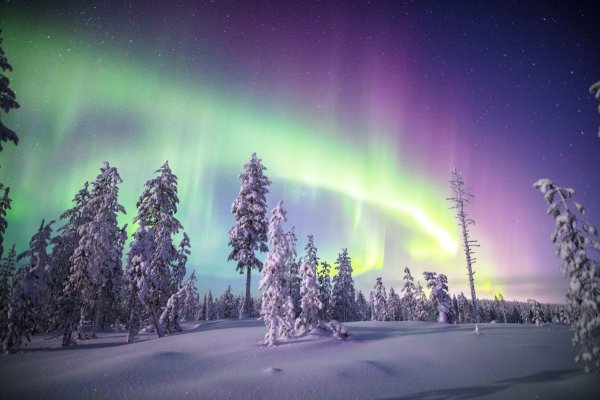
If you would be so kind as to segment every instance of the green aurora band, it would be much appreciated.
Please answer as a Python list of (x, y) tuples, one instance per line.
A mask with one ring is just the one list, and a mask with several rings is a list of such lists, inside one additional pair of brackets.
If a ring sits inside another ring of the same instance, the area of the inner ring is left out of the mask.
[[(447, 200), (447, 189), (438, 189), (439, 182), (416, 179), (398, 164), (397, 146), (389, 132), (368, 132), (362, 143), (352, 143), (345, 139), (340, 127), (304, 121), (298, 114), (289, 115), (275, 107), (261, 107), (261, 99), (231, 94), (218, 88), (227, 86), (213, 80), (210, 85), (188, 79), (185, 71), (168, 72), (169, 66), (156, 63), (151, 69), (141, 60), (130, 57), (116, 57), (82, 42), (75, 43), (58, 31), (24, 30), (9, 25), (5, 30), (5, 49), (14, 67), (10, 80), (22, 107), (8, 115), (7, 122), (20, 136), (22, 143), (3, 152), (2, 180), (12, 188), (13, 208), (9, 214), (8, 244), (14, 241), (23, 247), (41, 219), (55, 218), (71, 204), (72, 197), (85, 181), (92, 181), (104, 159), (118, 168), (124, 181), (121, 187), (121, 200), (128, 212), (121, 222), (131, 222), (143, 183), (167, 159), (180, 181), (180, 218), (193, 243), (191, 264), (207, 275), (232, 276), (233, 266), (226, 266), (227, 232), (234, 219), (223, 211), (237, 194), (237, 175), (254, 150), (261, 157), (273, 182), (269, 203), (274, 205), (280, 193), (289, 208), (290, 226), (308, 218), (290, 204), (304, 204), (302, 212), (310, 214), (324, 198), (334, 198), (328, 204), (336, 208), (339, 234), (319, 241), (320, 258), (332, 262), (342, 247), (349, 247), (356, 275), (383, 267), (386, 242), (393, 247), (391, 254), (404, 257), (403, 261), (391, 260), (395, 264), (409, 265), (416, 259), (428, 264), (450, 266), (462, 275), (457, 228)], [(403, 233), (390, 239), (385, 233), (399, 227)], [(324, 226), (315, 225), (314, 232), (317, 242)], [(303, 254), (304, 238), (299, 235), (298, 253)]]

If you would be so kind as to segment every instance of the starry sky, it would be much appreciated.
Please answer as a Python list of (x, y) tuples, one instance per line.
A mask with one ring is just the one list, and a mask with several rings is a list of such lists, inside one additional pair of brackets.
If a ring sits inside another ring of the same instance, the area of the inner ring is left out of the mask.
[(490, 298), (499, 291), (508, 299), (563, 302), (566, 285), (549, 239), (554, 223), (545, 213), (545, 202), (531, 184), (543, 176), (576, 189), (576, 199), (586, 205), (590, 221), (600, 224), (600, 139), (596, 138), (600, 117), (588, 87), (600, 78), (600, 29), (596, 28), (600, 5), (542, 2), (444, 2), (273, 2), (221, 1), (49, 2), (1, 1), (0, 8), (3, 47), (15, 70), (8, 75), (22, 107), (2, 118), (22, 139), (17, 147), (8, 144), (0, 156), (1, 180), (12, 189), (13, 207), (9, 213), (5, 247), (15, 243), (22, 252), (42, 219), (57, 219), (86, 180), (93, 181), (104, 159), (117, 167), (123, 179), (120, 198), (128, 213), (119, 220), (130, 224), (144, 183), (166, 159), (179, 178), (180, 203), (178, 215), (193, 245), (189, 266), (197, 270), (200, 290), (222, 291), (229, 283), (240, 294), (245, 281), (228, 259), (228, 231), (234, 222), (229, 208), (239, 189), (238, 173), (254, 151), (262, 158), (272, 183), (267, 201), (272, 208), (281, 199), (288, 211), (288, 227), (295, 226), (301, 255), (308, 235), (313, 233), (320, 258), (332, 264), (344, 246), (352, 257), (357, 289), (369, 291), (379, 275), (387, 287), (399, 287), (405, 265), (421, 280), (426, 269), (447, 274), (451, 293), (467, 292), (466, 270), (451, 206), (448, 179), (453, 165), (463, 172), (476, 197), (469, 210), (476, 223), (471, 233), (480, 243), (475, 279), (479, 297)]

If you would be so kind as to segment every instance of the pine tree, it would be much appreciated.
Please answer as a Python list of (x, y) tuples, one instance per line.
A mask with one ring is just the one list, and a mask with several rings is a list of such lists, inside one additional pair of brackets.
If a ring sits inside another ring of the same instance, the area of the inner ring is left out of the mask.
[(597, 238), (598, 233), (596, 228), (583, 219), (585, 214), (585, 207), (573, 200), (574, 190), (569, 188), (561, 188), (548, 179), (540, 179), (533, 185), (543, 194), (548, 206), (547, 212), (555, 221), (555, 229), (551, 238), (556, 248), (557, 256), (562, 260), (561, 271), (571, 280), (567, 295), (568, 304), (574, 312), (571, 326), (574, 331), (573, 344), (581, 346), (575, 360), (584, 362), (586, 372), (600, 368), (600, 263), (594, 258), (600, 251), (600, 243)]
[(50, 260), (47, 250), (51, 238), (53, 221), (47, 224), (43, 220), (37, 233), (31, 239), (29, 249), (20, 255), (17, 259), (28, 258), (28, 263), (21, 267), (23, 273), (17, 274), (18, 278), (13, 283), (13, 288), (7, 315), (8, 324), (6, 334), (1, 338), (3, 342), (3, 348), (5, 352), (14, 347), (21, 345), (24, 336), (30, 342), (30, 336), (39, 331), (39, 326), (45, 322), (41, 320), (48, 297), (47, 276)]
[(370, 299), (371, 303), (371, 317), (373, 321), (385, 321), (386, 317), (386, 303), (387, 299), (386, 292), (385, 288), (382, 282), (382, 278), (378, 277), (376, 280), (376, 284), (374, 287), (374, 291), (372, 291)]
[(415, 320), (416, 318), (417, 289), (414, 283), (414, 279), (409, 268), (405, 266), (404, 273), (402, 290), (404, 293), (402, 300), (403, 318), (406, 320)]
[(95, 336), (97, 318), (112, 308), (117, 297), (115, 293), (120, 283), (122, 268), (121, 262), (123, 246), (126, 238), (125, 227), (119, 229), (117, 219), (117, 213), (125, 213), (125, 209), (118, 202), (118, 185), (122, 181), (115, 167), (110, 167), (109, 162), (105, 162), (93, 184), (93, 188), (89, 199), (81, 209), (82, 217), (86, 222), (77, 228), (80, 239), (78, 245), (70, 259), (71, 263), (68, 280), (63, 291), (63, 298), (61, 302), (62, 314), (62, 323), (64, 330), (64, 345), (70, 344), (71, 332), (74, 328), (76, 318), (74, 314), (79, 314), (79, 338), (85, 338), (83, 328), (88, 312), (91, 312), (92, 335)]
[(333, 279), (332, 302), (332, 308), (333, 318), (342, 322), (350, 321), (355, 317), (353, 316), (355, 297), (354, 282), (352, 276), (353, 268), (352, 270), (351, 261), (346, 248), (344, 248), (335, 263), (338, 273)]
[(258, 289), (263, 289), (261, 315), (264, 320), (267, 331), (263, 343), (269, 346), (275, 345), (278, 338), (285, 338), (293, 335), (293, 305), (290, 298), (288, 283), (286, 279), (285, 262), (291, 254), (282, 226), (286, 219), (287, 212), (283, 209), (281, 200), (272, 211), (272, 216), (269, 223), (269, 238), (270, 249), (261, 272), (262, 278)]
[(478, 303), (475, 291), (474, 276), (475, 273), (472, 267), (476, 260), (473, 256), (475, 253), (472, 247), (480, 247), (476, 240), (472, 240), (470, 235), (469, 226), (475, 224), (474, 220), (468, 217), (465, 208), (472, 200), (474, 196), (466, 185), (463, 178), (462, 173), (458, 172), (455, 167), (451, 173), (450, 186), (454, 197), (447, 199), (455, 203), (452, 208), (456, 210), (456, 217), (461, 231), (463, 242), (463, 248), (465, 255), (467, 267), (467, 271), (471, 293), (471, 299), (473, 306), (473, 314), (475, 318), (475, 331), (479, 332), (478, 326), (479, 320)]
[(321, 267), (318, 271), (318, 279), (317, 284), (318, 288), (319, 298), (323, 306), (320, 312), (320, 318), (324, 320), (329, 320), (331, 317), (331, 294), (332, 290), (331, 283), (331, 276), (330, 278), (331, 269), (330, 265), (325, 261), (321, 262)]
[(316, 281), (316, 267), (318, 264), (318, 258), (316, 254), (317, 249), (314, 245), (313, 236), (309, 235), (307, 244), (305, 248), (306, 254), (300, 270), (301, 276), (301, 282), (300, 293), (302, 297), (301, 302), (301, 315), (296, 319), (295, 326), (295, 330), (300, 333), (307, 333), (316, 328), (319, 323), (318, 311), (322, 308), (322, 304), (319, 299)]
[(268, 221), (266, 215), (267, 207), (265, 194), (269, 193), (268, 188), (271, 182), (262, 172), (267, 169), (261, 164), (261, 160), (253, 153), (250, 161), (244, 165), (244, 172), (238, 177), (242, 182), (238, 196), (233, 202), (231, 210), (235, 217), (236, 223), (229, 232), (229, 246), (233, 247), (227, 261), (237, 260), (237, 269), (241, 275), (246, 271), (246, 285), (244, 317), (249, 317), (250, 300), (251, 270), (256, 269), (261, 270), (263, 264), (256, 256), (255, 251), (268, 252), (267, 242)]

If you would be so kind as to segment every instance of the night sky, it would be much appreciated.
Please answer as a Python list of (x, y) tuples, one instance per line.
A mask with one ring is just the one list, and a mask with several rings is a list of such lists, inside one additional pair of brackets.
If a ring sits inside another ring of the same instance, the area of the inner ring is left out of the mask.
[(600, 225), (600, 140), (597, 136), (600, 116), (588, 86), (600, 79), (600, 5), (496, 2), (447, 2), (437, 5), (427, 2), (322, 2), (159, 2), (48, 2), (47, 6), (20, 1), (0, 2), (3, 47), (15, 71), (8, 75), (21, 107), (2, 118), (22, 139), (17, 147), (7, 144), (0, 156), (0, 180), (10, 187), (14, 206), (9, 213), (5, 248), (15, 243), (22, 252), (42, 219), (57, 219), (86, 180), (94, 180), (104, 159), (117, 167), (123, 180), (119, 197), (128, 214), (120, 220), (130, 224), (144, 183), (166, 159), (179, 178), (180, 204), (178, 216), (190, 237), (193, 252), (188, 265), (197, 271), (201, 293), (210, 287), (219, 294), (228, 283), (240, 294), (246, 279), (235, 272), (235, 262), (227, 262), (228, 231), (234, 222), (229, 208), (239, 189), (238, 175), (254, 151), (262, 158), (272, 182), (268, 202), (271, 208), (281, 199), (288, 210), (288, 228), (294, 225), (299, 238), (298, 253), (302, 255), (307, 233), (314, 235), (320, 258), (332, 264), (344, 246), (352, 257), (357, 288), (368, 292), (379, 275), (387, 287), (399, 287), (405, 265), (422, 281), (421, 271), (431, 270), (448, 275), (451, 292), (467, 291), (466, 270), (451, 206), (448, 179), (453, 165), (463, 172), (475, 195), (470, 214), (477, 222), (471, 233), (480, 243), (475, 279), (479, 297), (490, 298), (500, 290), (507, 299), (563, 301), (567, 287), (549, 239), (554, 223), (545, 213), (545, 202), (531, 184), (542, 176), (576, 189), (576, 199), (586, 205), (590, 221)]

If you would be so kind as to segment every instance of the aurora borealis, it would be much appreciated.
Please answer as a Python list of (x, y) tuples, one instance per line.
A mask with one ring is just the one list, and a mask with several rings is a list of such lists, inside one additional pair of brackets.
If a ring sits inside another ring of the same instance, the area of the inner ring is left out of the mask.
[(271, 208), (281, 199), (288, 211), (288, 228), (295, 225), (301, 255), (309, 233), (314, 235), (320, 258), (333, 263), (342, 247), (350, 249), (358, 288), (368, 292), (379, 275), (387, 286), (399, 287), (404, 266), (410, 266), (415, 276), (428, 269), (447, 274), (451, 293), (466, 292), (466, 271), (449, 197), (448, 179), (453, 165), (462, 170), (475, 195), (470, 215), (477, 221), (472, 233), (480, 242), (475, 279), (479, 297), (489, 297), (500, 290), (506, 298), (562, 301), (567, 283), (562, 279), (549, 237), (553, 226), (540, 196), (530, 185), (542, 176), (577, 190), (577, 199), (587, 206), (589, 220), (600, 224), (599, 197), (600, 140), (595, 137), (600, 118), (587, 89), (598, 77), (600, 32), (592, 19), (600, 13), (599, 6), (514, 5), (478, 3), (455, 5), (402, 4), (398, 2), (321, 4), (250, 2), (206, 2), (124, 3), (62, 2), (44, 5), (16, 1), (0, 4), (0, 21), (5, 51), (15, 70), (9, 76), (22, 108), (9, 113), (5, 121), (22, 139), (17, 147), (8, 144), (0, 156), (2, 181), (10, 187), (14, 207), (9, 213), (5, 247), (15, 243), (21, 252), (42, 219), (57, 219), (86, 180), (93, 180), (104, 159), (117, 167), (123, 179), (120, 194), (130, 224), (143, 184), (166, 159), (179, 178), (180, 206), (178, 216), (190, 238), (193, 252), (188, 265), (198, 270), (200, 290), (220, 291), (229, 283), (240, 293), (244, 280), (227, 260), (227, 232), (234, 222), (229, 208), (239, 189), (238, 174), (254, 150), (262, 158), (272, 183), (268, 200)]

